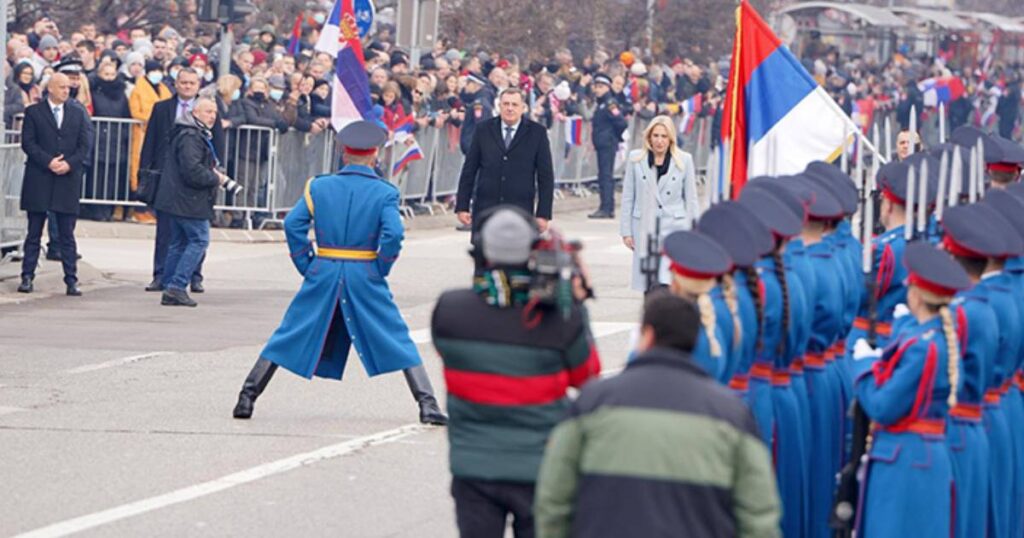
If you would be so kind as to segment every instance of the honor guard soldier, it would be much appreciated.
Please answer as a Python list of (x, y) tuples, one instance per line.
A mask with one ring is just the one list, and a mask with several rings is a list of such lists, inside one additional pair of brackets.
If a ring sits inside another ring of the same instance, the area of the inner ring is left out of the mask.
[(986, 426), (982, 421), (984, 396), (992, 375), (999, 339), (998, 322), (986, 296), (977, 286), (984, 273), (989, 257), (1001, 255), (1007, 248), (1002, 236), (986, 229), (984, 210), (976, 205), (950, 207), (944, 214), (942, 223), (944, 231), (942, 247), (956, 259), (966, 271), (971, 281), (971, 288), (958, 293), (952, 304), (963, 354), (960, 371), (961, 383), (957, 393), (957, 404), (949, 411), (947, 444), (950, 452), (956, 495), (954, 534), (957, 538), (985, 536), (989, 518), (991, 449)]
[(949, 305), (956, 293), (971, 286), (964, 269), (946, 253), (922, 241), (907, 246), (904, 259), (909, 272), (907, 302), (913, 322), (893, 337), (885, 351), (873, 348), (862, 338), (855, 345), (852, 364), (857, 401), (874, 424), (864, 472), (863, 499), (858, 515), (856, 534), (875, 538), (917, 536), (950, 536), (953, 516), (953, 498), (950, 486), (953, 478), (949, 454), (945, 441), (947, 413), (956, 405), (960, 373), (960, 347)]
[(761, 326), (754, 359), (749, 374), (749, 399), (752, 411), (767, 445), (772, 446), (774, 441), (775, 419), (772, 407), (771, 388), (774, 361), (781, 343), (782, 336), (789, 324), (788, 305), (780, 285), (781, 280), (776, 268), (782, 266), (780, 249), (788, 239), (799, 233), (804, 215), (802, 207), (795, 208), (801, 212), (796, 214), (782, 202), (764, 189), (751, 187), (755, 183), (748, 183), (738, 202), (767, 228), (771, 231), (774, 238), (772, 249), (755, 263), (764, 307)]
[[(1024, 536), (1024, 515), (1021, 510), (1024, 506), (1024, 403), (1016, 384), (1021, 367), (1021, 357), (1024, 353), (1024, 339), (1018, 329), (1008, 336), (1018, 338), (1016, 355), (1009, 360), (999, 357), (1006, 364), (1000, 388), (1002, 402), (1012, 434), (1014, 459), (1014, 486), (1012, 498), (1017, 503), (1011, 507), (1012, 519), (1011, 524), (1012, 536)], [(986, 193), (981, 205), (995, 210), (1010, 226), (1004, 226), (1001, 230), (1004, 235), (1012, 235), (1024, 240), (1024, 207), (1016, 196), (1001, 188), (993, 188)], [(1022, 291), (1020, 273), (1014, 270), (1020, 267), (1021, 256), (1007, 258), (1001, 277), (1007, 290), (1006, 294), (1016, 300), (1019, 323), (1024, 323), (1024, 295)]]
[[(878, 347), (885, 347), (892, 333), (895, 307), (906, 302), (906, 270), (902, 260), (906, 242), (905, 226), (913, 226), (906, 210), (909, 166), (901, 162), (892, 162), (881, 167), (876, 180), (882, 195), (879, 216), (879, 221), (885, 229), (883, 233), (873, 238), (872, 252), (873, 268), (871, 273), (876, 283), (874, 321)], [(868, 291), (865, 286), (858, 315), (846, 338), (846, 352), (848, 360), (852, 353), (852, 347), (857, 341), (866, 336), (871, 322), (869, 309), (872, 302), (867, 295)]]
[(989, 257), (983, 274), (976, 288), (988, 301), (996, 316), (998, 333), (998, 346), (987, 379), (983, 417), (988, 434), (990, 447), (991, 487), (990, 493), (991, 515), (987, 535), (993, 537), (1017, 535), (1012, 532), (1019, 511), (1014, 502), (1020, 499), (1016, 494), (1016, 474), (1015, 459), (1018, 454), (1013, 432), (1018, 425), (1012, 422), (1013, 414), (1009, 407), (1011, 402), (1005, 398), (1020, 349), (1020, 333), (1021, 321), (1017, 298), (1014, 293), (1014, 277), (1005, 269), (1006, 261), (1024, 253), (1024, 243), (1016, 232), (1012, 233), (1012, 224), (987, 203), (976, 204), (975, 220), (986, 223), (986, 233), (1003, 236), (1005, 249), (997, 255)]
[[(338, 135), (347, 165), (338, 173), (314, 177), (307, 182), (304, 195), (286, 217), (284, 225), (292, 261), (304, 280), (277, 330), (271, 337), (245, 381), (233, 414), (235, 418), (250, 418), (256, 398), (261, 394), (279, 365), (305, 378), (320, 377), (340, 380), (346, 366), (350, 348), (354, 347), (369, 377), (401, 370), (420, 408), (420, 422), (442, 426), (448, 420), (438, 406), (420, 357), (385, 280), (399, 255), (404, 232), (399, 210), (399, 190), (372, 171), (381, 145), (387, 140), (386, 130), (369, 121), (355, 121), (344, 128)], [(307, 235), (312, 226), (316, 231), (316, 244), (311, 243)]]
[(700, 314), (701, 328), (693, 355), (694, 361), (703, 368), (710, 377), (718, 379), (726, 365), (728, 351), (722, 329), (718, 324), (714, 306), (710, 293), (716, 284), (716, 278), (732, 270), (733, 262), (725, 250), (709, 237), (694, 231), (676, 231), (665, 237), (664, 252), (669, 259), (672, 278), (670, 289), (675, 294), (696, 304)]

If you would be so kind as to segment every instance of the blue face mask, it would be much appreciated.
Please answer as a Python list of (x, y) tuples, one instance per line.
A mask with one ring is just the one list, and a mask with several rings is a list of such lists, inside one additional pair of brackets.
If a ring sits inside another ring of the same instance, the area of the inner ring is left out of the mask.
[(326, 18), (324, 14), (319, 14), (319, 13), (314, 15), (314, 20), (315, 20), (317, 24), (323, 25), (326, 19)]
[(170, 77), (171, 79), (176, 81), (177, 80), (178, 72), (179, 71), (170, 71)]
[(156, 85), (160, 83), (163, 79), (163, 73), (154, 71), (147, 74), (146, 77), (151, 84)]
[(270, 97), (275, 101), (280, 101), (284, 94), (284, 91), (279, 89), (271, 89), (269, 92)]
[(235, 101), (239, 99), (241, 94), (239, 89), (235, 89), (231, 95), (231, 101)]

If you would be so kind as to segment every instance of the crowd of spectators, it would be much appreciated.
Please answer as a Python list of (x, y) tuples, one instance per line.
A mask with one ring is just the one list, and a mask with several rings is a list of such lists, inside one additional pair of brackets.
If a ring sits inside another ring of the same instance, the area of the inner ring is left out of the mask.
[[(227, 75), (219, 76), (219, 37), (200, 30), (190, 35), (169, 26), (133, 28), (104, 32), (90, 22), (73, 29), (62, 29), (44, 17), (23, 32), (11, 32), (7, 47), (6, 93), (4, 119), (7, 129), (18, 130), (18, 119), (25, 107), (42, 99), (47, 81), (62, 64), (78, 64), (81, 68), (64, 71), (72, 78), (72, 96), (94, 116), (138, 120), (130, 160), (131, 185), (136, 185), (138, 156), (154, 102), (174, 96), (177, 73), (186, 66), (200, 73), (201, 94), (215, 98), (222, 128), (253, 125), (318, 134), (329, 129), (334, 58), (313, 48), (324, 16), (311, 16), (304, 22), (301, 39), (291, 44), (287, 30), (268, 25), (244, 31), (233, 48)], [(583, 56), (565, 49), (523, 57), (492, 50), (459, 50), (443, 38), (414, 63), (409, 53), (394, 46), (392, 28), (382, 25), (363, 41), (371, 96), (381, 106), (383, 123), (392, 130), (412, 115), (417, 128), (451, 127), (450, 140), (459, 140), (465, 152), (476, 121), (493, 115), (498, 92), (513, 85), (526, 90), (529, 117), (548, 127), (573, 115), (590, 116), (594, 99), (591, 89), (593, 77), (600, 72), (611, 78), (611, 93), (626, 117), (652, 118), (660, 114), (712, 117), (711, 140), (717, 140), (728, 74), (728, 60), (705, 57), (651, 58), (636, 50), (614, 53), (599, 49)], [(912, 104), (924, 123), (935, 108), (926, 106), (917, 83), (934, 76), (959, 76), (966, 89), (964, 96), (949, 105), (949, 129), (968, 122), (1019, 140), (1021, 120), (1021, 66), (992, 65), (987, 69), (962, 69), (941, 59), (897, 53), (884, 64), (845, 54), (818, 41), (805, 48), (804, 65), (850, 115), (865, 117), (894, 110), (900, 125), (907, 126)], [(680, 140), (687, 141), (685, 121)]]

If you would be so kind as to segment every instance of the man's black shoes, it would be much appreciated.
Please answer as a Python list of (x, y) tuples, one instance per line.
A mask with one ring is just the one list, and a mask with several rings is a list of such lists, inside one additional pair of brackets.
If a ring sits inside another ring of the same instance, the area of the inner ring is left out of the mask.
[(71, 283), (66, 285), (66, 295), (75, 297), (83, 295), (82, 293), (77, 284), (78, 283)]
[(23, 276), (20, 284), (17, 289), (17, 292), (22, 293), (32, 293), (34, 289), (32, 277)]
[(614, 214), (610, 212), (599, 210), (588, 215), (588, 218), (593, 219), (614, 219)]
[(154, 278), (147, 286), (144, 291), (151, 292), (157, 292), (164, 291), (164, 286), (159, 278)]
[(161, 305), (168, 306), (181, 306), (196, 307), (198, 303), (191, 299), (185, 290), (167, 289), (162, 294)]
[(198, 280), (193, 280), (190, 285), (190, 289), (192, 293), (204, 293), (205, 289), (202, 283), (202, 281)]

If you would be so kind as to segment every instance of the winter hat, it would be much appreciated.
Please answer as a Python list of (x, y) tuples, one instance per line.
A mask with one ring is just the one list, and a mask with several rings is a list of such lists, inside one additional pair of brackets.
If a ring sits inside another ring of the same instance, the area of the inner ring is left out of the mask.
[(47, 49), (54, 48), (58, 48), (58, 40), (54, 37), (50, 35), (46, 35), (40, 39), (39, 44), (37, 50), (41, 52)]

